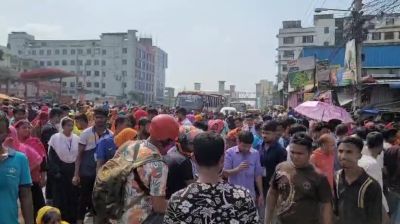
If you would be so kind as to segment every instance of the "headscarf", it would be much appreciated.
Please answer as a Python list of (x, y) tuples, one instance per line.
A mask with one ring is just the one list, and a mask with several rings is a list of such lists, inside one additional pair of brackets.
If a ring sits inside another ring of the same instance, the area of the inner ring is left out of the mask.
[[(61, 213), (59, 209), (54, 207), (48, 206), (44, 206), (38, 211), (36, 219), (36, 224), (43, 224), (43, 219), (45, 215), (49, 212), (56, 212), (60, 217), (61, 215)], [(61, 224), (68, 224), (67, 222), (63, 221), (61, 221)]]
[(139, 122), (140, 118), (148, 116), (148, 113), (145, 111), (141, 109), (139, 109), (134, 112), (134, 116), (137, 122), (138, 120)]
[[(70, 137), (65, 136), (62, 129), (61, 129), (60, 133), (58, 133), (52, 136), (51, 137), (48, 143), (49, 146), (53, 148), (60, 160), (66, 163), (72, 163), (76, 161), (76, 158), (78, 154), (79, 138), (78, 136), (72, 133)], [(72, 118), (66, 117), (61, 120), (60, 124), (65, 120), (70, 120), (73, 122)], [(70, 150), (68, 151), (65, 150)]]
[(117, 148), (124, 144), (125, 143), (130, 140), (134, 140), (135, 139), (137, 135), (137, 131), (131, 128), (125, 128), (119, 133), (115, 136), (114, 141), (117, 147)]
[(215, 119), (217, 120), (210, 120), (208, 123), (208, 130), (210, 131), (214, 131), (218, 134), (221, 134), (222, 130), (223, 132), (224, 126), (224, 121), (219, 119)]
[(195, 121), (197, 122), (201, 122), (203, 119), (202, 115), (200, 114), (196, 115), (195, 116)]

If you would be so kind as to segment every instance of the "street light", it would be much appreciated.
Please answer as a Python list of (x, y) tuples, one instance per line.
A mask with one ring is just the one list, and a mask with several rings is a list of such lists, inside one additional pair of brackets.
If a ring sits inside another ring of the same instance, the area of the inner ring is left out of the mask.
[(339, 11), (346, 12), (350, 12), (351, 10), (342, 9), (338, 9), (324, 8), (315, 8), (314, 12), (316, 13), (320, 13), (326, 11)]

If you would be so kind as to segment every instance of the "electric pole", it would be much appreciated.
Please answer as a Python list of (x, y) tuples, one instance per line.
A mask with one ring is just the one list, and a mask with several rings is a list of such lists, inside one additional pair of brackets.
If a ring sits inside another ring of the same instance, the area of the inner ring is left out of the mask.
[(356, 58), (356, 78), (355, 76), (356, 82), (356, 91), (355, 96), (356, 98), (354, 102), (353, 100), (353, 111), (355, 112), (357, 108), (361, 107), (362, 89), (362, 54), (363, 32), (363, 22), (360, 22), (363, 20), (361, 11), (362, 9), (362, 0), (354, 0), (354, 21), (353, 21), (356, 28), (355, 36)]

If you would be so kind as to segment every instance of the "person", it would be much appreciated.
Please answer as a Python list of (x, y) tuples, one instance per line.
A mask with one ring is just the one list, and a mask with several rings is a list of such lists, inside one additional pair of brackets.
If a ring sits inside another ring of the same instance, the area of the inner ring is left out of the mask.
[(158, 109), (152, 108), (147, 110), (148, 116), (147, 116), (149, 120), (151, 120), (156, 116), (159, 114), (157, 110)]
[(60, 105), (60, 108), (62, 112), (61, 117), (62, 118), (67, 117), (69, 114), (71, 110), (69, 106), (65, 105)]
[(262, 128), (262, 132), (263, 142), (260, 146), (258, 150), (260, 154), (260, 161), (263, 168), (263, 192), (268, 192), (270, 180), (274, 172), (277, 165), (287, 159), (287, 153), (285, 149), (278, 143), (278, 138), (277, 129), (278, 123), (272, 120), (265, 123)]
[(263, 141), (261, 133), (261, 128), (263, 123), (261, 122), (257, 122), (259, 123), (256, 123), (254, 127), (255, 127), (255, 134), (253, 134), (254, 139), (252, 145), (253, 149), (259, 148)]
[(241, 117), (237, 117), (235, 118), (234, 119), (235, 129), (229, 131), (226, 137), (226, 148), (230, 148), (234, 146), (236, 146), (237, 142), (237, 137), (239, 133), (243, 128), (243, 120)]
[(279, 121), (278, 124), (278, 131), (279, 141), (278, 139), (279, 145), (280, 143), (282, 147), (285, 148), (289, 145), (290, 139), (289, 131), (291, 126), (297, 122), (292, 118), (287, 118), (287, 119)]
[(13, 125), (17, 122), (21, 120), (23, 120), (27, 119), (27, 114), (25, 113), (27, 113), (25, 108), (21, 106), (19, 106), (13, 109), (13, 117), (10, 122), (12, 126)]
[(272, 224), (275, 209), (280, 224), (314, 223), (332, 224), (332, 207), (331, 203), (332, 195), (328, 182), (325, 176), (316, 172), (310, 162), (310, 158), (312, 151), (312, 138), (305, 133), (296, 133), (292, 138), (290, 144), (290, 151), (291, 161), (286, 161), (278, 165), (271, 179), (270, 186), (267, 196), (266, 217), (266, 224)]
[[(149, 222), (150, 223), (161, 223), (161, 221), (153, 221), (162, 219), (162, 216), (165, 212), (167, 204), (165, 197), (166, 193), (168, 171), (168, 167), (163, 161), (151, 161), (131, 171), (127, 178), (127, 182), (125, 186), (125, 209), (120, 222), (137, 224)], [(119, 149), (119, 156), (132, 155), (134, 149), (139, 142), (138, 156), (137, 159), (141, 159), (153, 153), (159, 154), (172, 144), (179, 135), (179, 124), (171, 115), (162, 114), (154, 117), (149, 127), (150, 137), (145, 140), (137, 142), (133, 142), (126, 144)]]
[(114, 130), (115, 130), (114, 135), (118, 135), (118, 133), (119, 133), (126, 128), (132, 127), (130, 121), (127, 116), (123, 115), (118, 115), (115, 120), (114, 125), (115, 125)]
[(323, 134), (318, 140), (318, 142), (319, 148), (312, 152), (312, 154), (310, 158), (310, 163), (315, 166), (316, 171), (326, 176), (327, 179), (331, 188), (332, 193), (333, 192), (334, 172), (334, 165), (335, 155), (334, 157), (335, 149), (336, 145), (335, 140), (330, 134)]
[[(293, 124), (289, 129), (288, 133), (289, 135), (290, 140), (296, 133), (301, 132), (307, 132), (307, 130), (306, 126), (305, 126), (301, 124)], [(287, 153), (287, 161), (291, 161), (290, 154), (290, 149), (289, 145), (285, 148)]]
[(36, 224), (68, 224), (68, 222), (64, 221), (62, 221), (61, 216), (62, 216), (60, 211), (58, 208), (49, 206), (45, 206), (40, 209), (36, 218)]
[(31, 122), (37, 117), (38, 113), (36, 109), (34, 109), (32, 104), (30, 102), (27, 106), (29, 107), (27, 109), (28, 115), (27, 119)]
[(244, 123), (245, 123), (244, 128), (244, 129), (249, 131), (253, 134), (256, 134), (255, 129), (255, 125), (254, 116), (253, 114), (249, 114), (247, 115), (246, 115)]
[(367, 174), (362, 168), (358, 166), (358, 161), (362, 156), (361, 152), (363, 148), (363, 140), (355, 136), (351, 136), (343, 139), (338, 148), (338, 155), (340, 164), (343, 169), (338, 171), (335, 176), (334, 194), (335, 212), (338, 218), (338, 223), (345, 224), (382, 224), (382, 198), (381, 189), (379, 183)]
[(41, 136), (41, 132), (44, 125), (48, 123), (49, 117), (48, 119), (49, 115), (48, 112), (42, 111), (40, 111), (40, 112), (35, 119), (31, 121), (32, 127), (32, 136), (40, 138)]
[(341, 124), (337, 126), (335, 130), (336, 140), (337, 144), (338, 143), (344, 139), (344, 138), (348, 136), (349, 129), (347, 125), (345, 124)]
[(38, 153), (40, 157), (41, 165), (36, 169), (31, 170), (32, 185), (31, 189), (32, 193), (34, 210), (34, 216), (36, 216), (38, 210), (45, 205), (45, 200), (43, 194), (42, 189), (46, 184), (46, 164), (47, 156), (46, 151), (43, 145), (39, 139), (31, 136), (31, 132), (32, 126), (28, 120), (20, 120), (13, 125), (17, 130), (18, 141), (21, 143), (26, 145), (31, 148)]
[(81, 133), (79, 142), (78, 153), (75, 163), (74, 177), (73, 177), (72, 181), (75, 186), (80, 186), (78, 210), (77, 221), (78, 224), (82, 223), (84, 218), (87, 211), (91, 211), (92, 207), (92, 202), (91, 197), (93, 189), (96, 173), (97, 164), (95, 160), (95, 155), (98, 142), (103, 138), (112, 135), (111, 131), (107, 129), (107, 124), (108, 112), (101, 107), (98, 107), (94, 109), (95, 124)]
[(89, 121), (88, 120), (88, 116), (87, 118), (86, 114), (82, 113), (75, 116), (75, 123), (73, 131), (73, 133), (79, 136), (80, 136), (81, 132), (88, 128)]
[(48, 166), (48, 173), (54, 181), (52, 185), (53, 201), (53, 205), (63, 211), (62, 217), (67, 221), (71, 223), (75, 223), (77, 218), (77, 211), (76, 206), (78, 203), (78, 188), (73, 185), (71, 181), (74, 175), (76, 157), (78, 153), (79, 137), (72, 133), (74, 121), (66, 116), (61, 122), (62, 132), (56, 134), (51, 137), (49, 141)]
[(99, 141), (97, 144), (95, 153), (96, 163), (96, 170), (97, 170), (104, 164), (109, 160), (114, 157), (115, 154), (117, 149), (117, 146), (114, 140), (114, 136), (112, 134), (108, 134), (110, 135), (103, 136)]
[(126, 128), (124, 129), (114, 137), (114, 140), (116, 148), (118, 148), (124, 144), (125, 143), (131, 140), (136, 140), (137, 136), (137, 132), (135, 129), (131, 128)]
[(164, 218), (164, 224), (189, 223), (205, 224), (208, 223), (232, 223), (251, 224), (259, 223), (259, 217), (252, 197), (248, 190), (242, 187), (223, 182), (220, 175), (224, 165), (224, 154), (225, 148), (223, 138), (215, 133), (211, 132), (205, 132), (196, 136), (193, 142), (194, 150), (194, 155), (199, 171), (199, 178), (197, 182), (191, 184), (187, 187), (173, 194), (168, 203), (168, 208)]
[[(389, 207), (389, 210), (391, 214), (391, 219), (393, 223), (400, 223), (400, 146), (392, 145), (384, 151), (384, 166), (386, 171), (385, 180), (388, 190), (387, 195), (387, 199)], [(397, 129), (396, 131), (395, 133), (397, 133)]]
[(367, 146), (363, 148), (366, 150), (366, 153), (361, 155), (363, 156), (358, 161), (358, 166), (364, 169), (365, 172), (371, 177), (378, 182), (382, 191), (382, 204), (384, 209), (382, 218), (384, 219), (383, 223), (387, 223), (385, 222), (388, 221), (388, 216), (387, 214), (389, 211), (388, 205), (385, 197), (383, 194), (383, 184), (382, 169), (377, 160), (378, 156), (382, 154), (383, 148), (383, 143), (384, 139), (382, 134), (374, 131), (367, 134), (366, 140)]
[(149, 129), (151, 121), (145, 117), (138, 119), (138, 126), (137, 139), (140, 140), (144, 140), (148, 138), (150, 136)]
[(4, 113), (0, 112), (0, 199), (0, 209), (1, 213), (0, 218), (0, 223), (9, 224), (18, 224), (18, 206), (17, 201), (19, 200), (25, 224), (34, 224), (33, 206), (31, 190), (32, 181), (30, 176), (29, 163), (27, 157), (22, 153), (10, 147), (5, 147), (3, 143), (5, 142), (9, 134), (9, 121), (7, 117)]
[(188, 118), (186, 117), (187, 115), (187, 110), (184, 108), (179, 108), (176, 112), (176, 114), (175, 112), (177, 118), (180, 125), (186, 125), (191, 126), (192, 124)]
[(179, 190), (184, 188), (195, 180), (195, 175), (193, 169), (192, 159), (193, 145), (193, 140), (195, 136), (196, 136), (203, 131), (196, 128), (188, 126), (180, 126), (180, 133), (177, 141), (174, 147), (170, 149), (164, 157), (165, 162), (168, 166), (168, 173), (166, 194), (166, 198), (169, 199), (172, 194)]

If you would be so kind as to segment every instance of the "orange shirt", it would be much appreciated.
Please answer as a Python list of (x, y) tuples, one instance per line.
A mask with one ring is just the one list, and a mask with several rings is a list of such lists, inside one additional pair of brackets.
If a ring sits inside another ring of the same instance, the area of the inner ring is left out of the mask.
[(322, 151), (321, 148), (317, 148), (312, 154), (310, 160), (316, 169), (316, 171), (320, 173), (325, 175), (327, 178), (332, 190), (333, 190), (334, 168), (334, 154), (332, 153), (327, 154)]

